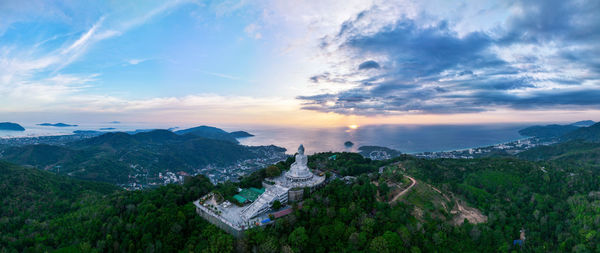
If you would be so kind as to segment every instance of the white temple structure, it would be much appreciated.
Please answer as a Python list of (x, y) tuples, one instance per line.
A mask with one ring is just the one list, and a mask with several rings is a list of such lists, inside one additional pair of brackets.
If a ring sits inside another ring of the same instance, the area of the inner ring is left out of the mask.
[(295, 182), (300, 182), (310, 180), (313, 176), (313, 175), (308, 168), (307, 165), (308, 160), (306, 155), (304, 155), (304, 148), (302, 144), (298, 147), (298, 153), (297, 153), (295, 162), (291, 165), (290, 170), (285, 173), (285, 178), (290, 181)]
[(275, 200), (279, 200), (283, 204), (287, 203), (290, 200), (297, 201), (301, 200), (304, 188), (314, 188), (321, 185), (325, 180), (325, 176), (319, 176), (312, 173), (307, 166), (308, 159), (304, 152), (305, 151), (303, 145), (301, 144), (295, 157), (295, 162), (290, 166), (290, 170), (278, 177), (273, 179), (274, 185), (264, 184), (266, 190), (258, 199), (242, 211), (242, 215), (247, 218), (251, 218), (268, 211)]
[[(194, 202), (197, 213), (215, 225), (236, 236), (241, 236), (244, 230), (256, 225), (267, 212), (271, 211), (271, 207), (276, 200), (285, 205), (289, 201), (300, 201), (303, 197), (304, 190), (308, 188), (311, 191), (323, 185), (325, 181), (325, 176), (314, 175), (307, 166), (308, 159), (304, 152), (304, 148), (301, 144), (295, 157), (295, 162), (291, 165), (290, 170), (279, 176), (268, 180), (271, 182), (263, 182), (263, 186), (266, 190), (256, 200), (247, 206), (239, 207), (229, 204), (219, 204), (209, 201), (203, 200), (201, 204), (200, 200)], [(202, 199), (208, 199), (207, 195)]]
[(324, 182), (325, 178), (324, 176), (319, 176), (312, 173), (309, 169), (307, 165), (308, 161), (307, 157), (304, 153), (304, 149), (303, 145), (299, 145), (298, 152), (295, 157), (295, 162), (291, 165), (290, 170), (283, 175), (278, 177), (272, 180), (277, 184), (289, 188), (303, 188), (307, 187), (312, 188), (320, 185)]

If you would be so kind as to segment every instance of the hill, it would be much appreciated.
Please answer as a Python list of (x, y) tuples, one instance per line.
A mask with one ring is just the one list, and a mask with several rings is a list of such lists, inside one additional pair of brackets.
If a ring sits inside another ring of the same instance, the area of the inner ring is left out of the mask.
[(75, 127), (79, 125), (74, 125), (62, 123), (54, 123), (56, 124), (48, 123), (42, 123), (37, 125), (41, 126), (45, 126), (60, 127)]
[(17, 231), (28, 232), (22, 228), (28, 224), (40, 224), (45, 221), (56, 217), (60, 214), (77, 210), (85, 202), (116, 191), (119, 189), (112, 185), (78, 180), (31, 168), (26, 168), (0, 161), (0, 218), (0, 248), (4, 248), (16, 236), (22, 236)]
[(192, 134), (181, 135), (165, 130), (156, 130), (132, 135), (120, 132), (110, 133), (74, 142), (63, 146), (45, 145), (30, 145), (5, 148), (0, 158), (17, 163), (73, 176), (82, 179), (108, 182), (118, 184), (137, 182), (137, 184), (153, 182), (159, 180), (159, 173), (182, 171), (192, 175), (198, 169), (208, 165), (227, 166), (242, 160), (266, 157), (272, 152), (284, 152), (285, 149), (274, 147), (249, 147), (225, 141), (202, 138)]
[(597, 123), (591, 126), (579, 128), (576, 130), (568, 133), (562, 136), (561, 136), (560, 140), (563, 141), (580, 140), (588, 142), (600, 142), (600, 123)]
[(24, 129), (21, 125), (15, 123), (7, 122), (0, 122), (0, 130), (9, 131), (25, 131), (25, 127)]
[[(401, 156), (399, 161), (404, 173), (417, 179), (418, 184), (395, 204), (380, 201), (381, 192), (392, 188), (392, 183), (385, 179), (387, 170), (382, 173), (358, 174), (353, 182), (334, 180), (322, 189), (310, 195), (300, 207), (294, 208), (293, 214), (275, 221), (275, 225), (250, 230), (243, 241), (246, 251), (273, 252), (433, 252), (441, 250), (451, 252), (495, 252), (528, 251), (535, 252), (594, 251), (600, 244), (595, 240), (600, 224), (589, 222), (600, 215), (600, 211), (595, 208), (600, 202), (600, 171), (583, 166), (558, 166), (509, 158), (457, 159), (419, 159), (409, 156)], [(351, 170), (360, 164), (354, 163), (351, 156), (340, 156), (334, 161)], [(520, 238), (522, 229), (526, 240), (522, 246), (513, 244), (514, 240)], [(322, 155), (309, 157), (309, 162)]]
[(200, 137), (225, 141), (234, 143), (238, 143), (234, 136), (227, 132), (221, 129), (215, 127), (205, 126), (196, 127), (182, 130), (175, 131), (175, 133), (180, 135), (187, 134), (192, 134)]
[(549, 139), (559, 137), (564, 135), (572, 131), (579, 129), (579, 126), (571, 125), (562, 125), (552, 124), (554, 125), (539, 126), (535, 126), (524, 128), (526, 129), (519, 130), (519, 134), (524, 136), (535, 137), (545, 139)]
[(399, 151), (385, 147), (375, 146), (362, 146), (358, 148), (359, 153), (364, 156), (368, 158), (376, 160), (389, 159), (400, 156), (402, 153)]
[(244, 131), (233, 131), (235, 132), (231, 132), (230, 135), (235, 138), (243, 138), (250, 137), (254, 136), (254, 135)]
[(595, 122), (591, 120), (582, 120), (584, 121), (579, 121), (572, 124), (570, 124), (576, 126), (581, 127), (588, 127), (596, 123), (597, 122)]
[[(545, 140), (555, 140), (573, 132), (578, 129), (583, 128), (589, 127), (595, 124), (595, 122), (590, 120), (586, 120), (580, 121), (570, 124), (566, 125), (560, 125), (556, 124), (541, 126), (535, 126), (529, 127), (519, 130), (519, 134), (524, 136), (535, 137)], [(570, 138), (568, 139), (562, 141), (573, 140)]]
[(147, 191), (126, 192), (108, 184), (77, 180), (72, 178), (38, 170), (0, 162), (0, 252), (51, 252), (55, 250), (59, 252), (110, 252), (114, 251), (131, 252), (146, 251), (169, 252), (185, 251), (230, 252), (233, 248), (233, 239), (213, 226), (204, 221), (196, 214), (191, 201), (208, 192), (213, 186), (206, 177), (189, 177), (183, 185), (171, 185)]
[(596, 153), (597, 155), (600, 150), (600, 144), (596, 143), (591, 143), (580, 141), (567, 141), (569, 142), (559, 143), (555, 144), (546, 146), (539, 146), (522, 152), (517, 154), (517, 157), (528, 160), (537, 161), (547, 161), (561, 159), (570, 159), (568, 158), (580, 154), (594, 155), (592, 154)]
[[(204, 176), (188, 177), (183, 185), (170, 185), (143, 191), (103, 191), (105, 184), (79, 181), (45, 172), (11, 165), (5, 170), (0, 162), (0, 191), (4, 205), (0, 209), (10, 211), (0, 219), (0, 248), (18, 252), (48, 252), (56, 250), (67, 252), (231, 252), (306, 252), (432, 252), (442, 250), (452, 252), (562, 252), (571, 251), (592, 252), (600, 247), (597, 237), (600, 225), (595, 221), (600, 215), (600, 170), (584, 164), (574, 164), (568, 159), (561, 163), (524, 161), (512, 158), (454, 159), (420, 159), (406, 155), (388, 161), (372, 161), (354, 153), (322, 153), (309, 156), (309, 167), (356, 176), (348, 182), (332, 175), (329, 184), (307, 195), (302, 205), (291, 204), (292, 214), (277, 219), (270, 225), (249, 230), (245, 237), (237, 240), (204, 221), (196, 212), (191, 202), (211, 191), (233, 192), (265, 177), (265, 169), (258, 171), (236, 183), (231, 182), (214, 186)], [(410, 192), (394, 202), (383, 199), (388, 190), (394, 196), (394, 187), (407, 188), (406, 176), (414, 177), (418, 182)], [(527, 238), (522, 246), (512, 244), (521, 234), (522, 229)], [(291, 158), (275, 166), (286, 170), (294, 162)], [(32, 207), (30, 212), (9, 212), (16, 207)], [(29, 213), (47, 213), (38, 218)], [(64, 188), (65, 195), (53, 190)], [(40, 195), (48, 191), (48, 198)], [(393, 171), (385, 170), (395, 165)]]

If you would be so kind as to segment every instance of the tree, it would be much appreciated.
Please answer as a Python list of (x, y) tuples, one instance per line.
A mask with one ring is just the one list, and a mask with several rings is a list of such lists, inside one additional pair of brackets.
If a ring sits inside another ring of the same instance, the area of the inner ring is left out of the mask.
[(274, 165), (271, 165), (266, 168), (266, 176), (269, 178), (276, 177), (280, 175), (281, 175), (281, 171), (278, 166)]
[(388, 194), (390, 190), (390, 189), (387, 183), (385, 182), (381, 183), (380, 183), (378, 188), (380, 195), (384, 201), (388, 199)]
[(383, 253), (389, 252), (388, 244), (384, 237), (378, 236), (379, 237), (375, 237), (371, 242), (369, 247), (372, 252)]
[(258, 251), (261, 252), (270, 253), (274, 253), (279, 252), (279, 247), (277, 241), (275, 237), (270, 236), (265, 242), (260, 245), (259, 244)]
[(279, 200), (275, 200), (272, 205), (272, 209), (275, 210), (277, 210), (281, 208), (282, 206), (281, 202)]
[(293, 232), (289, 234), (288, 239), (289, 242), (294, 249), (299, 249), (297, 250), (302, 251), (304, 245), (308, 242), (309, 238), (304, 227), (298, 227), (292, 231)]

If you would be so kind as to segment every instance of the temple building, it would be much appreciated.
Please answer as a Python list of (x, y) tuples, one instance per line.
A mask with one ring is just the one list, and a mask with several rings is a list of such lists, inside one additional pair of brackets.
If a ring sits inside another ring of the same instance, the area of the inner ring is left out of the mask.
[(325, 180), (325, 176), (316, 175), (307, 167), (308, 159), (304, 152), (304, 148), (301, 144), (295, 157), (295, 162), (291, 165), (290, 169), (278, 177), (266, 180), (262, 184), (265, 189), (264, 192), (249, 204), (244, 206), (238, 206), (233, 204), (228, 201), (223, 201), (212, 193), (209, 194), (194, 202), (198, 214), (217, 226), (234, 235), (239, 237), (243, 234), (243, 230), (256, 226), (270, 223), (268, 214), (273, 211), (271, 208), (276, 200), (285, 205), (289, 202), (298, 202), (302, 200), (305, 189), (312, 191), (324, 184)]

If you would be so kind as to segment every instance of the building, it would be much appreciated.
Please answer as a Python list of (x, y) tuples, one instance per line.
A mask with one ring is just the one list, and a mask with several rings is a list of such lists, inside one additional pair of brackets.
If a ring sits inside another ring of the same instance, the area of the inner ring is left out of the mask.
[(304, 148), (301, 144), (295, 157), (296, 159), (288, 171), (276, 178), (271, 179), (267, 182), (262, 182), (265, 189), (257, 198), (248, 197), (249, 193), (258, 193), (258, 189), (250, 189), (246, 192), (242, 192), (234, 197), (241, 203), (251, 202), (244, 206), (236, 206), (227, 201), (223, 201), (219, 203), (218, 199), (211, 193), (194, 202), (198, 214), (218, 227), (235, 236), (239, 237), (243, 235), (243, 230), (256, 226), (264, 225), (269, 223), (268, 215), (274, 202), (278, 201), (282, 204), (286, 204), (289, 202), (297, 202), (302, 200), (305, 189), (312, 191), (324, 185), (325, 181), (325, 176), (314, 175), (307, 166), (308, 159), (304, 152)]

